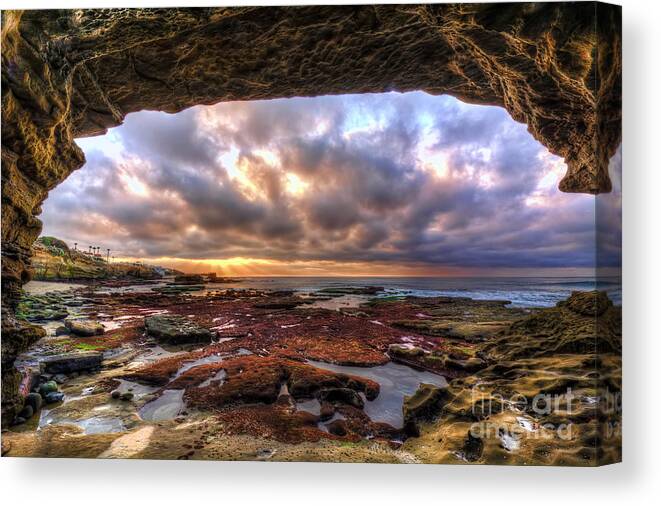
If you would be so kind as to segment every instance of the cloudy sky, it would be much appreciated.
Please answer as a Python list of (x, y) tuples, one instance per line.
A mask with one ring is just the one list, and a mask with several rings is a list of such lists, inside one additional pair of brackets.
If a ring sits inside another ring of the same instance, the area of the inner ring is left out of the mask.
[(129, 115), (124, 123), (104, 136), (77, 140), (87, 156), (87, 164), (52, 191), (43, 208), (44, 235), (58, 236), (71, 244), (102, 246), (119, 258), (138, 258), (190, 271), (214, 271), (231, 275), (485, 275), (587, 274), (595, 261), (595, 198), (588, 195), (559, 193), (556, 185), (566, 170), (563, 160), (551, 154), (501, 108), (468, 105), (450, 97), (419, 92), (353, 95), (230, 103), (195, 107), (174, 115), (157, 112), (142, 112)]

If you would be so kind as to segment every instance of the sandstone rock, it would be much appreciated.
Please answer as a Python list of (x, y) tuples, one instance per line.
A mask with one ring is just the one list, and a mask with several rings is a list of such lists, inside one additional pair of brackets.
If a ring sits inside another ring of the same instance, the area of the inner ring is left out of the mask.
[(180, 285), (203, 285), (204, 281), (204, 277), (201, 275), (179, 275), (174, 278), (173, 284)]
[(65, 373), (65, 374), (93, 369), (100, 367), (103, 359), (103, 354), (100, 352), (79, 352), (75, 353), (70, 353), (52, 356), (43, 360), (42, 365), (43, 369), (47, 372), (55, 374), (60, 373)]
[(177, 344), (203, 342), (210, 342), (212, 339), (212, 334), (209, 330), (198, 325), (184, 317), (175, 315), (154, 315), (145, 317), (145, 327), (148, 335), (152, 336), (162, 341), (172, 344)]
[(105, 331), (105, 330), (102, 324), (96, 321), (88, 320), (66, 319), (65, 324), (66, 328), (70, 330), (71, 333), (83, 337), (89, 337), (97, 335), (102, 335)]
[(461, 454), (464, 459), (469, 462), (474, 462), (480, 459), (482, 455), (484, 446), (482, 439), (478, 437), (474, 437), (469, 431), (466, 439), (464, 442), (463, 449)]
[(561, 301), (558, 304), (559, 307), (566, 307), (579, 314), (585, 316), (591, 316), (595, 317), (603, 315), (612, 304), (605, 291), (574, 291), (567, 300)]
[(424, 349), (418, 347), (412, 346), (407, 346), (396, 344), (391, 344), (388, 349), (388, 353), (391, 358), (395, 357), (405, 359), (412, 359), (421, 357), (427, 353)]
[(417, 391), (411, 396), (405, 396), (402, 408), (404, 419), (404, 431), (408, 434), (415, 437), (419, 434), (417, 423), (419, 421), (430, 421), (442, 409), (444, 400), (447, 398), (447, 389), (444, 387), (439, 387), (429, 384), (420, 384)]
[(440, 372), (447, 373), (453, 377), (463, 375), (470, 374), (486, 367), (487, 363), (482, 359), (465, 355), (461, 356), (457, 354), (448, 354), (438, 351), (431, 353), (419, 347), (405, 346), (394, 344), (389, 347), (388, 354), (392, 361)]
[(512, 360), (545, 356), (551, 356), (566, 353), (607, 353), (612, 352), (621, 353), (622, 341), (621, 307), (614, 307), (604, 292), (575, 292), (565, 301), (552, 308), (544, 308), (529, 316), (513, 323), (508, 330), (502, 332), (484, 346), (484, 352), (495, 361)]
[(446, 369), (459, 371), (470, 374), (475, 372), (487, 366), (487, 363), (483, 360), (477, 357), (473, 357), (466, 359), (453, 359), (448, 357), (443, 360), (443, 365)]

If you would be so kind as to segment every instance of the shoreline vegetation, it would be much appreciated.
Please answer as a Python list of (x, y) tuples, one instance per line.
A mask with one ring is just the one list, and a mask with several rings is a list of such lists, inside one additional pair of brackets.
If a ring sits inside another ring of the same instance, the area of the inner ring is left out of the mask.
[[(163, 283), (137, 278), (88, 278), (85, 285), (23, 296), (17, 315), (34, 326), (36, 344), (17, 361), (25, 405), (2, 439), (2, 453), (11, 456), (359, 462), (596, 465), (621, 459), (618, 398), (621, 387), (621, 307), (612, 304), (605, 292), (578, 290), (552, 308), (516, 308), (504, 300), (475, 300), (465, 297), (385, 296), (382, 286), (321, 288), (304, 294), (295, 290), (208, 287), (209, 277), (179, 274)], [(65, 251), (63, 265), (71, 258), (75, 265), (70, 272), (96, 273), (55, 242), (44, 246)]]

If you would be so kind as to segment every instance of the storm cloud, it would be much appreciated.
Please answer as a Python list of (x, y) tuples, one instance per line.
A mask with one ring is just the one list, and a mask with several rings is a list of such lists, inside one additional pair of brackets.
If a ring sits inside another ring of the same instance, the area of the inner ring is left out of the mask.
[(556, 186), (566, 166), (531, 137), (524, 125), (514, 122), (502, 108), (468, 105), (450, 97), (416, 92), (335, 96), (227, 103), (192, 108), (175, 115), (148, 111), (130, 114), (123, 125), (111, 130), (106, 136), (78, 140), (87, 157), (87, 164), (52, 191), (43, 208), (44, 233), (82, 244), (99, 245), (123, 257), (193, 260), (238, 258), (285, 263), (351, 264), (408, 266), (426, 273), (454, 269), (592, 268), (595, 264), (595, 197), (588, 195), (559, 193)]

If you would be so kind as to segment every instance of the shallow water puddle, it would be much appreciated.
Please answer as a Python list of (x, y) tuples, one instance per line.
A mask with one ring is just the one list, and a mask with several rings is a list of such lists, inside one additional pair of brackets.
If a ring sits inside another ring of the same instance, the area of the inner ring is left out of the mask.
[(250, 351), (244, 348), (240, 348), (234, 352), (220, 353), (203, 357), (198, 359), (183, 362), (183, 364), (175, 374), (173, 380), (177, 378), (189, 370), (202, 365), (218, 363), (228, 358), (253, 354)]
[[(102, 318), (101, 322), (104, 327), (106, 331), (116, 330), (122, 327), (128, 323), (132, 323), (132, 320), (140, 319), (144, 316), (140, 315), (126, 315), (113, 317), (110, 315), (106, 315), (102, 313), (98, 313), (97, 316), (98, 318)], [(109, 317), (111, 319), (103, 319)]]
[(346, 420), (346, 417), (340, 413), (336, 412), (330, 419), (324, 422), (320, 422), (317, 424), (318, 428), (324, 432), (329, 433), (328, 425), (337, 420)]
[(134, 398), (139, 399), (144, 396), (151, 394), (158, 390), (158, 388), (145, 385), (131, 381), (120, 379), (119, 382), (119, 386), (115, 389), (122, 393), (126, 393), (131, 392), (134, 396)]
[(361, 304), (369, 301), (370, 297), (361, 295), (343, 295), (335, 297), (328, 300), (317, 300), (308, 306), (311, 308), (319, 308), (335, 310), (354, 308), (358, 308)]
[(126, 429), (125, 425), (120, 418), (114, 417), (93, 416), (89, 418), (76, 420), (64, 417), (60, 417), (47, 410), (42, 410), (42, 414), (39, 421), (39, 429), (49, 425), (74, 425), (81, 428), (85, 434), (96, 434), (122, 432)]
[(501, 429), (499, 433), (499, 438), (501, 442), (501, 446), (508, 451), (512, 452), (518, 450), (520, 446), (520, 437), (507, 431)]
[(402, 407), (405, 396), (413, 395), (421, 383), (432, 384), (441, 387), (446, 386), (447, 382), (443, 376), (425, 371), (420, 371), (404, 365), (391, 362), (383, 365), (372, 367), (366, 367), (344, 366), (315, 361), (307, 361), (313, 366), (335, 372), (364, 377), (376, 381), (380, 386), (380, 393), (374, 401), (366, 401), (364, 411), (373, 421), (388, 423), (396, 428), (401, 428), (403, 424), (403, 418)]
[[(214, 330), (219, 331), (231, 329), (235, 328), (237, 326), (235, 322), (234, 324), (234, 319), (230, 319), (230, 320), (216, 326), (210, 328), (210, 330)], [(225, 319), (224, 317), (218, 317), (220, 318), (215, 318), (212, 320), (214, 323)]]
[(145, 404), (139, 411), (139, 415), (143, 420), (150, 421), (161, 421), (173, 419), (179, 415), (185, 408), (185, 404), (183, 400), (184, 390), (165, 390), (158, 398)]
[(217, 363), (223, 361), (226, 357), (221, 354), (214, 354), (197, 359), (188, 361), (184, 361), (182, 365), (176, 373), (172, 379), (176, 379), (177, 378), (189, 370), (202, 365)]
[(184, 350), (169, 351), (159, 345), (150, 346), (148, 351), (140, 355), (132, 364), (141, 365), (152, 362), (162, 359), (186, 353)]
[(80, 284), (59, 282), (37, 281), (33, 280), (23, 285), (24, 292), (33, 295), (42, 295), (51, 292), (64, 292), (86, 287), (86, 285)]
[(296, 403), (296, 411), (305, 411), (310, 413), (316, 416), (319, 416), (321, 411), (321, 405), (318, 399), (314, 399), (308, 400)]
[(221, 370), (217, 372), (205, 381), (200, 383), (198, 387), (205, 387), (209, 386), (213, 383), (219, 382), (218, 383), (217, 387), (222, 385), (227, 375), (225, 370), (221, 368)]

